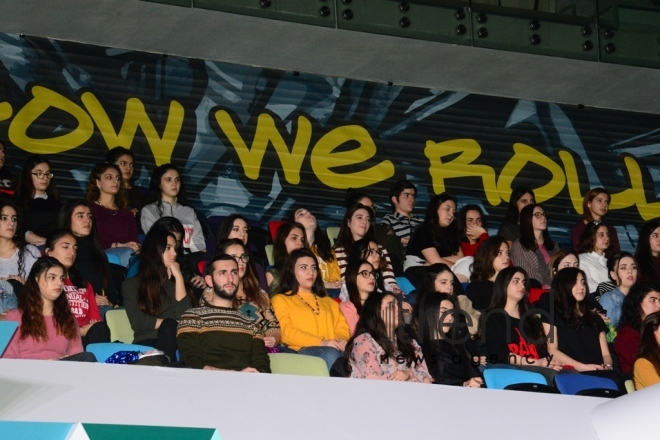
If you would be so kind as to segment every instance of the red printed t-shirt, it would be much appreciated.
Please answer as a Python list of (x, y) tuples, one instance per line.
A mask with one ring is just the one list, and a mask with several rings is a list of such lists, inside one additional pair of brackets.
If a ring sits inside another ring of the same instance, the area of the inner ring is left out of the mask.
[(94, 290), (91, 284), (87, 283), (85, 288), (79, 288), (74, 285), (68, 277), (65, 281), (64, 291), (72, 311), (80, 328), (90, 323), (91, 320), (101, 321), (100, 312), (96, 303)]

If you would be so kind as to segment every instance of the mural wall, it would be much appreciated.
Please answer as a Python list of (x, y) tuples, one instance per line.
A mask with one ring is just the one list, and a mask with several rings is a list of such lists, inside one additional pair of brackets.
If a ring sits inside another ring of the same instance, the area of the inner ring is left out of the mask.
[(546, 205), (554, 238), (567, 244), (571, 226), (580, 217), (582, 197), (590, 187), (605, 186), (613, 195), (609, 221), (617, 226), (623, 249), (636, 246), (636, 225), (660, 215), (660, 116), (605, 110), (360, 81), (176, 57), (9, 34), (0, 34), (0, 137), (11, 141), (6, 167), (16, 176), (23, 161), (31, 153), (48, 154), (54, 165), (58, 187), (66, 198), (82, 197), (90, 168), (115, 146), (130, 148), (137, 156), (138, 185), (147, 186), (151, 168), (171, 161), (184, 170), (188, 194), (199, 210), (210, 216), (240, 212), (261, 223), (282, 218), (295, 203), (307, 206), (326, 224), (338, 223), (342, 215), (345, 189), (355, 187), (372, 195), (382, 213), (389, 210), (388, 189), (395, 180), (405, 177), (418, 185), (420, 215), (431, 195), (445, 191), (455, 194), (461, 203), (480, 203), (488, 214), (492, 230), (501, 222), (512, 186), (523, 184), (536, 188), (537, 200)]

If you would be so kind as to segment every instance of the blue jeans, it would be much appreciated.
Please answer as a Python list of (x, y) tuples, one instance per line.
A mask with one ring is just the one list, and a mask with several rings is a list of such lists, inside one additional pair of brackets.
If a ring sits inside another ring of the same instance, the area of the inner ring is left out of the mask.
[(299, 349), (297, 353), (300, 354), (318, 357), (322, 358), (326, 363), (329, 371), (336, 360), (337, 359), (343, 356), (342, 352), (333, 347), (319, 346), (315, 346), (313, 347), (306, 347)]

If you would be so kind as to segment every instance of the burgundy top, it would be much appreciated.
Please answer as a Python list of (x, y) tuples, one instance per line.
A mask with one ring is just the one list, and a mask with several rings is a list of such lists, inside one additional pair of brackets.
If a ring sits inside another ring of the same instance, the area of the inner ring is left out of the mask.
[(70, 340), (61, 334), (58, 334), (56, 330), (53, 316), (44, 316), (46, 326), (47, 336), (47, 340), (40, 339), (38, 341), (31, 337), (20, 340), (21, 327), (20, 326), (22, 313), (19, 309), (7, 311), (6, 321), (14, 321), (19, 323), (19, 327), (14, 334), (2, 357), (5, 358), (51, 360), (58, 359), (80, 353), (84, 351), (79, 330), (78, 328), (76, 338)]
[(71, 310), (76, 318), (79, 327), (83, 327), (91, 322), (91, 320), (101, 321), (101, 318), (99, 309), (95, 299), (95, 294), (92, 285), (88, 282), (84, 288), (77, 288), (68, 277), (65, 279), (64, 292), (67, 297)]
[(618, 357), (622, 372), (627, 373), (632, 373), (634, 364), (638, 356), (638, 352), (641, 338), (640, 332), (633, 329), (629, 324), (620, 329), (614, 342), (614, 350)]
[[(571, 242), (574, 252), (579, 253), (580, 236), (585, 231), (586, 225), (583, 220), (580, 220), (573, 228), (571, 235)], [(613, 249), (613, 253), (617, 253), (620, 252), (620, 246), (616, 230), (613, 226), (608, 224), (608, 231), (610, 235), (610, 243)]]
[(94, 218), (100, 241), (103, 249), (110, 249), (113, 243), (125, 243), (131, 241), (138, 241), (136, 221), (132, 212), (126, 209), (110, 210), (96, 203), (91, 204), (93, 210)]

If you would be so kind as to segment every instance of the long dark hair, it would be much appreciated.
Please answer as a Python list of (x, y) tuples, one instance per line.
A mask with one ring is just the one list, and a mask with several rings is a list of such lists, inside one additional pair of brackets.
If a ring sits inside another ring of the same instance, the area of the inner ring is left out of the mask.
[(656, 338), (655, 333), (660, 325), (660, 312), (656, 312), (647, 316), (642, 325), (640, 345), (638, 353), (638, 358), (643, 358), (651, 362), (655, 369), (657, 374), (660, 375), (660, 346)]
[[(101, 181), (103, 174), (110, 169), (116, 170), (121, 180), (122, 176), (122, 173), (119, 167), (113, 163), (103, 162), (96, 165), (90, 174), (88, 181), (86, 198), (88, 202), (93, 203), (99, 201), (100, 197), (100, 189), (96, 181)], [(118, 193), (114, 197), (115, 204), (121, 209), (126, 209), (128, 204), (127, 191), (124, 187), (121, 181), (120, 181)]]
[(505, 221), (514, 224), (518, 224), (520, 219), (520, 213), (518, 209), (517, 204), (518, 200), (526, 194), (530, 194), (535, 201), (535, 196), (533, 190), (526, 186), (519, 186), (514, 188), (513, 188), (505, 216)]
[[(529, 204), (522, 209), (520, 213), (520, 243), (526, 250), (535, 251), (538, 247), (535, 236), (532, 221), (535, 207), (544, 207), (539, 204)], [(553, 249), (554, 247), (554, 243), (549, 234), (547, 226), (542, 232), (544, 242), (543, 244), (546, 250)]]
[[(360, 314), (363, 306), (361, 300), (359, 291), (357, 285), (357, 278), (358, 278), (361, 266), (365, 264), (369, 265), (372, 271), (374, 270), (373, 266), (366, 260), (354, 260), (349, 263), (345, 271), (345, 278), (347, 293), (348, 291), (349, 300), (355, 307), (358, 314)], [(371, 294), (376, 291), (378, 291), (378, 285), (377, 282), (374, 286), (374, 290)]]
[[(53, 267), (59, 267), (66, 273), (64, 266), (56, 259), (51, 257), (42, 257), (35, 262), (26, 280), (24, 287), (18, 300), (18, 309), (22, 312), (20, 332), (20, 339), (24, 340), (30, 337), (37, 341), (42, 340), (47, 342), (48, 338), (43, 312), (43, 300), (39, 285), (39, 278)], [(62, 292), (53, 303), (53, 316), (57, 334), (63, 335), (67, 339), (71, 340), (77, 337), (77, 322), (70, 308), (66, 295)]]
[(480, 213), (482, 225), (480, 226), (486, 230), (488, 230), (485, 215), (483, 211), (479, 205), (473, 204), (467, 204), (461, 208), (458, 212), (456, 216), (457, 226), (459, 236), (461, 242), (469, 243), (469, 240), (466, 235), (467, 227), (467, 221), (466, 216), (469, 211), (476, 211)]
[[(141, 256), (140, 271), (138, 275), (139, 284), (138, 293), (138, 306), (143, 313), (153, 316), (159, 316), (162, 310), (162, 297), (166, 283), (170, 282), (167, 273), (167, 269), (163, 262), (163, 255), (166, 249), (168, 237), (172, 237), (176, 241), (174, 234), (162, 228), (151, 228), (146, 236), (141, 249)], [(190, 287), (186, 281), (186, 292), (194, 305), (194, 300)]]
[[(245, 272), (240, 281), (247, 301), (255, 304), (260, 308), (264, 308), (268, 306), (268, 302), (263, 294), (258, 280), (252, 268), (250, 260), (245, 263)], [(245, 254), (249, 255), (245, 246), (241, 240), (236, 238), (219, 241), (216, 251), (216, 255), (226, 254), (226, 249), (233, 245), (240, 246)], [(235, 307), (238, 305), (238, 299), (234, 296)]]
[(624, 258), (628, 257), (632, 259), (637, 266), (638, 263), (634, 256), (630, 253), (625, 251), (621, 251), (611, 256), (607, 261), (608, 277), (614, 282), (617, 287), (621, 285), (621, 280), (616, 280), (611, 276), (611, 272), (613, 272), (618, 276), (618, 272), (620, 261)]
[(658, 283), (660, 279), (653, 262), (653, 257), (649, 241), (651, 235), (656, 229), (660, 227), (660, 219), (654, 219), (644, 224), (640, 231), (637, 246), (635, 253), (635, 259), (638, 265), (638, 279)]
[[(555, 310), (564, 320), (568, 326), (576, 328), (589, 327), (594, 327), (598, 326), (596, 315), (587, 305), (588, 286), (586, 284), (587, 276), (581, 269), (570, 267), (558, 271), (552, 281), (551, 289), (554, 296), (554, 302)], [(585, 283), (585, 300), (577, 302), (572, 292), (573, 288), (578, 281), (578, 275), (581, 274)]]
[[(444, 203), (451, 200), (457, 206), (457, 200), (451, 195), (444, 192), (433, 197), (427, 205), (426, 214), (424, 222), (431, 228), (434, 245), (439, 248), (445, 248), (454, 253), (459, 250), (459, 235), (457, 221), (455, 217), (449, 226), (444, 227), (439, 224), (438, 208)], [(439, 255), (445, 257), (449, 255)]]
[[(298, 293), (299, 287), (295, 272), (295, 265), (300, 258), (307, 257), (312, 258), (318, 266), (318, 261), (315, 255), (311, 250), (303, 248), (295, 250), (288, 256), (281, 272), (280, 285), (279, 291), (275, 294), (283, 294), (294, 295)], [(315, 294), (320, 297), (324, 297), (327, 296), (320, 271), (318, 272), (311, 290)]]
[[(320, 258), (327, 262), (331, 262), (335, 260), (335, 258), (329, 238), (327, 234), (317, 225), (314, 231), (314, 235), (313, 246), (316, 253)], [(286, 220), (290, 223), (296, 223), (295, 215), (296, 213), (302, 207), (297, 207), (291, 211)], [(310, 241), (308, 237), (306, 241)]]
[(440, 293), (436, 291), (435, 285), (435, 281), (438, 276), (439, 275), (446, 272), (451, 274), (453, 277), (453, 286), (451, 296), (455, 299), (456, 307), (458, 309), (458, 297), (464, 294), (464, 290), (460, 281), (450, 268), (445, 263), (434, 263), (426, 268), (426, 272), (417, 293), (417, 297), (415, 306), (413, 310), (413, 321), (414, 325), (419, 325), (420, 309), (421, 304), (427, 296), (433, 296)]
[[(243, 216), (239, 214), (232, 214), (224, 218), (219, 227), (216, 234), (218, 241), (228, 239), (232, 231), (234, 224), (235, 220), (239, 219), (244, 221), (248, 227), (249, 231), (249, 225), (247, 219)], [(249, 242), (249, 233), (248, 236), (248, 240), (246, 246)]]
[[(34, 154), (29, 156), (24, 163), (16, 190), (16, 201), (23, 207), (29, 200), (33, 198), (35, 191), (34, 185), (32, 179), (32, 171), (34, 167), (43, 163), (47, 164), (51, 169), (52, 173), (52, 167), (48, 159), (41, 155)], [(54, 177), (50, 179), (49, 184), (46, 190), (47, 197), (60, 201), (60, 197), (56, 186), (55, 179)]]
[(495, 270), (493, 266), (493, 262), (498, 255), (502, 244), (508, 244), (506, 239), (500, 236), (493, 236), (484, 241), (477, 249), (474, 256), (474, 261), (472, 265), (472, 273), (470, 279), (471, 281), (490, 280), (495, 274)]
[(273, 260), (274, 262), (273, 267), (277, 270), (281, 272), (286, 261), (289, 256), (287, 251), (285, 242), (291, 231), (295, 229), (299, 229), (302, 231), (302, 235), (304, 239), (304, 249), (309, 249), (306, 238), (306, 232), (304, 227), (298, 223), (285, 223), (280, 226), (277, 231), (273, 243)]
[[(76, 238), (71, 231), (64, 229), (56, 229), (47, 239), (45, 244), (46, 254), (49, 250), (52, 251), (59, 240), (66, 236), (70, 236), (74, 238), (74, 242), (77, 242)], [(71, 267), (67, 269), (65, 267), (65, 276), (70, 279), (74, 286), (80, 289), (85, 288), (88, 283), (76, 268), (74, 258), (74, 262)]]
[[(355, 241), (348, 252), (348, 256), (347, 263), (350, 264), (354, 261), (360, 261), (367, 260), (370, 247), (368, 243), (372, 242), (366, 238), (362, 238), (362, 239)], [(384, 290), (382, 271), (387, 270), (387, 259), (381, 255), (380, 259), (380, 263), (378, 267), (374, 267), (374, 270), (380, 275), (377, 281), (377, 284), (381, 290)]]
[(18, 251), (17, 259), (18, 273), (19, 276), (25, 278), (26, 276), (24, 261), (27, 243), (25, 239), (24, 223), (20, 209), (12, 203), (6, 201), (0, 200), (0, 213), (7, 207), (14, 209), (16, 216), (16, 228), (14, 234), (14, 236), (10, 239)]
[[(431, 352), (433, 342), (438, 339), (439, 328), (441, 327), (439, 320), (441, 316), (440, 309), (440, 305), (442, 301), (449, 301), (453, 304), (455, 322), (457, 321), (458, 315), (455, 313), (459, 308), (457, 300), (449, 294), (445, 293), (436, 292), (436, 294), (426, 296), (419, 305), (419, 321), (418, 330), (421, 344), (425, 351)], [(456, 328), (453, 324), (451, 328), (446, 335), (448, 340), (455, 340)], [(453, 348), (455, 344), (451, 344)]]
[(617, 327), (619, 330), (628, 325), (634, 330), (639, 331), (641, 330), (642, 322), (642, 315), (643, 311), (641, 306), (644, 299), (652, 292), (656, 292), (660, 293), (660, 286), (655, 283), (638, 283), (631, 287), (630, 292), (626, 295), (622, 305), (621, 316)]
[(370, 218), (369, 223), (370, 225), (364, 237), (371, 241), (377, 242), (374, 229), (375, 221), (375, 215), (372, 209), (369, 207), (360, 203), (356, 203), (347, 209), (343, 218), (341, 227), (334, 245), (335, 249), (342, 248), (347, 252), (351, 247), (355, 241), (348, 224), (355, 212), (361, 209), (365, 209)]
[(159, 216), (163, 216), (162, 203), (162, 194), (160, 186), (163, 175), (169, 171), (172, 170), (176, 171), (179, 175), (180, 181), (180, 185), (176, 200), (177, 203), (184, 206), (190, 206), (187, 200), (183, 176), (178, 167), (173, 164), (169, 163), (157, 167), (153, 170), (147, 195), (145, 199), (145, 205), (155, 203), (159, 212)]
[[(499, 272), (495, 280), (493, 288), (493, 296), (490, 305), (483, 316), (487, 316), (492, 310), (504, 310), (507, 302), (507, 293), (508, 287), (516, 273), (521, 273), (525, 279), (525, 294), (521, 300), (517, 303), (518, 312), (521, 317), (531, 308), (528, 297), (529, 283), (530, 280), (526, 271), (520, 267), (508, 267)], [(544, 340), (545, 335), (541, 321), (536, 315), (529, 315), (524, 321), (524, 326), (525, 334), (536, 341)], [(542, 348), (547, 349), (544, 343), (536, 344), (537, 348)]]
[[(71, 224), (72, 215), (77, 207), (83, 206), (88, 208), (92, 217), (92, 225), (89, 236), (86, 238), (90, 245), (92, 261), (94, 267), (100, 268), (101, 272), (101, 280), (103, 289), (107, 288), (110, 278), (110, 269), (107, 257), (100, 243), (96, 227), (96, 223), (94, 217), (94, 212), (91, 206), (87, 201), (81, 199), (67, 202), (60, 209), (58, 220), (58, 228), (64, 229), (72, 233)], [(79, 238), (74, 236), (78, 242)], [(95, 293), (101, 294), (100, 291)]]
[[(597, 239), (597, 232), (601, 227), (605, 227), (609, 235), (609, 230), (608, 225), (601, 221), (593, 221), (588, 223), (587, 223), (584, 230), (580, 236), (579, 247), (578, 253), (588, 253), (594, 251)], [(608, 247), (604, 252), (605, 257), (608, 258), (613, 254), (614, 249), (612, 237), (610, 237), (610, 243)]]
[(346, 345), (345, 354), (345, 358), (347, 365), (347, 371), (350, 375), (350, 364), (347, 363), (353, 349), (354, 341), (357, 337), (365, 333), (370, 335), (378, 345), (382, 348), (384, 353), (378, 361), (383, 362), (392, 361), (397, 352), (402, 355), (407, 367), (411, 367), (413, 364), (417, 365), (419, 360), (415, 352), (415, 348), (411, 341), (398, 338), (394, 342), (388, 335), (388, 331), (385, 323), (381, 315), (381, 306), (384, 299), (388, 296), (394, 297), (400, 306), (400, 300), (393, 294), (389, 292), (375, 292), (368, 297), (363, 306), (361, 314), (357, 324), (355, 334)]

